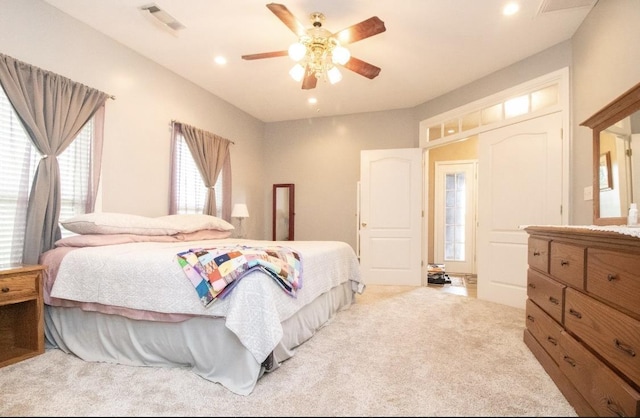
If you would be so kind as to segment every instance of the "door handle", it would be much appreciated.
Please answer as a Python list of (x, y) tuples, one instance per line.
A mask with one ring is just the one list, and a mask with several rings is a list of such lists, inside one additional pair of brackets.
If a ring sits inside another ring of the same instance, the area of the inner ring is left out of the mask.
[(362, 224), (361, 222), (361, 225), (363, 228), (366, 227), (367, 224), (363, 222)]

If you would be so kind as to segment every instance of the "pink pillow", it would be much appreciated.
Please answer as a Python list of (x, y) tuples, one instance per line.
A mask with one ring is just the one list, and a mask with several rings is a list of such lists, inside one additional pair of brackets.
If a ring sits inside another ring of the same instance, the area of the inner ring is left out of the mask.
[(232, 235), (232, 231), (208, 230), (202, 230), (188, 233), (180, 233), (172, 235), (148, 235), (126, 234), (88, 234), (76, 235), (60, 239), (55, 243), (56, 247), (93, 247), (138, 242), (173, 242), (224, 239)]

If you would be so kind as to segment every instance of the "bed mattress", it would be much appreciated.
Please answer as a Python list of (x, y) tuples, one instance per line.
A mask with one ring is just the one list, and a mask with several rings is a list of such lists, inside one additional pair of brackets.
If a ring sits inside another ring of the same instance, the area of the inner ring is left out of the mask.
[[(115, 362), (132, 365), (187, 367), (206, 379), (221, 383), (237, 394), (249, 394), (262, 374), (278, 367), (280, 363), (293, 355), (293, 349), (309, 338), (337, 312), (350, 306), (356, 293), (361, 293), (365, 288), (354, 252), (347, 243), (332, 241), (295, 241), (287, 242), (225, 239), (174, 243), (146, 242), (70, 249), (61, 247), (44, 254), (40, 262), (50, 266), (45, 276), (46, 334), (49, 343), (86, 360)], [(302, 259), (302, 286), (294, 296), (287, 293), (267, 274), (260, 270), (252, 270), (240, 280), (224, 299), (219, 299), (207, 307), (203, 306), (193, 286), (176, 260), (176, 254), (190, 248), (206, 248), (239, 243), (246, 246), (282, 245), (297, 251)]]

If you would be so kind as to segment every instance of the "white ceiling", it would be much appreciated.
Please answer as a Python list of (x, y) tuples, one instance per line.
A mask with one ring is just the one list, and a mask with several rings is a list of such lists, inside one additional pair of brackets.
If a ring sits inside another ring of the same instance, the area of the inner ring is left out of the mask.
[[(381, 68), (380, 76), (372, 80), (342, 68), (343, 80), (334, 86), (320, 81), (315, 89), (305, 90), (287, 74), (293, 63), (287, 56), (249, 61), (241, 59), (241, 55), (286, 50), (296, 39), (295, 34), (266, 7), (268, 1), (244, 0), (45, 0), (46, 2), (191, 81), (264, 122), (270, 122), (414, 107), (563, 41), (570, 39), (597, 0), (518, 0), (521, 6), (519, 14), (509, 17), (502, 16), (501, 9), (508, 0), (280, 0), (302, 24), (310, 28), (309, 14), (321, 11), (326, 17), (323, 27), (333, 33), (376, 15), (385, 23), (385, 32), (348, 45), (351, 55)], [(138, 8), (153, 2), (184, 25), (185, 29), (173, 33)], [(224, 66), (215, 65), (214, 57), (218, 55), (226, 56), (228, 63)], [(306, 100), (312, 96), (318, 99), (317, 105), (309, 105)]]

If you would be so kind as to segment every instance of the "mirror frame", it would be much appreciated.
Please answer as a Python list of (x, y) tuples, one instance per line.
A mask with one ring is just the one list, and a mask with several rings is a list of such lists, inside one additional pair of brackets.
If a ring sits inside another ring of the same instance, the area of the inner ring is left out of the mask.
[(596, 225), (625, 225), (627, 222), (627, 216), (617, 217), (610, 217), (604, 218), (600, 217), (599, 169), (600, 159), (600, 133), (604, 130), (640, 109), (640, 82), (611, 102), (595, 114), (579, 125), (591, 128), (593, 132), (593, 223)]
[(288, 234), (287, 241), (293, 241), (295, 236), (294, 231), (295, 224), (294, 220), (295, 216), (295, 185), (290, 183), (288, 184), (273, 184), (273, 188), (272, 217), (272, 240), (276, 242), (276, 225), (277, 221), (276, 217), (277, 201), (277, 193), (278, 189), (288, 189), (289, 194), (288, 217), (289, 221), (288, 226)]

